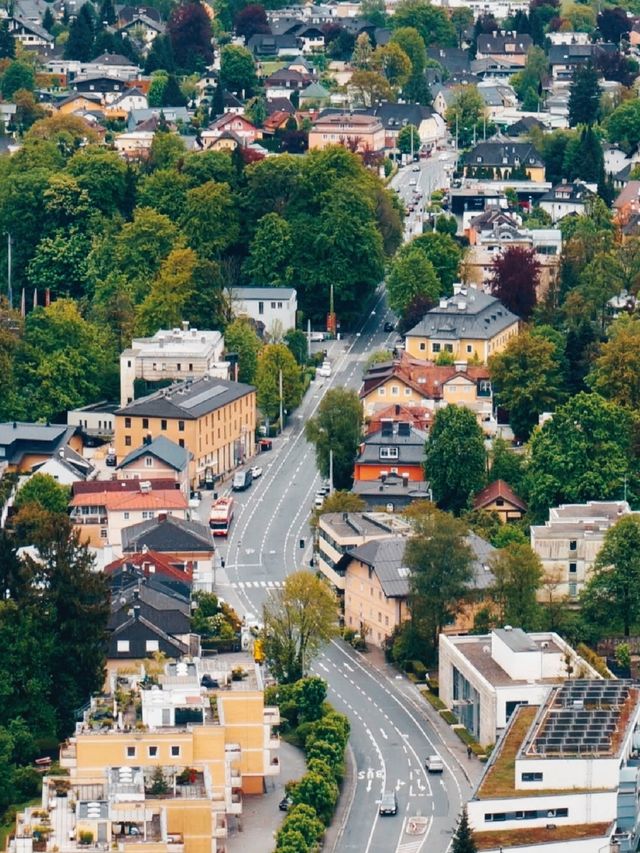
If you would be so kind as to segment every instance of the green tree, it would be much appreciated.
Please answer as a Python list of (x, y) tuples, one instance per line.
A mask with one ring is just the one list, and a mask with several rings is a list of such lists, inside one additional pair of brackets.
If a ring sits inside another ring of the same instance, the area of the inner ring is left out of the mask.
[(469, 585), (473, 576), (472, 567), (473, 553), (466, 541), (467, 528), (460, 520), (436, 509), (430, 503), (414, 504), (407, 513), (413, 525), (414, 531), (405, 548), (404, 563), (410, 570), (409, 581), (409, 605), (412, 628), (425, 646), (427, 657), (431, 657), (437, 651), (438, 637), (442, 630), (457, 614), (469, 593)]
[(450, 131), (453, 135), (457, 134), (459, 147), (465, 148), (470, 146), (473, 138), (478, 135), (478, 131), (482, 132), (482, 125), (486, 112), (485, 102), (479, 93), (477, 87), (472, 85), (464, 85), (456, 88), (456, 93), (451, 104), (447, 109), (445, 117)]
[(539, 47), (533, 46), (528, 50), (526, 63), (523, 71), (513, 76), (517, 79), (513, 80), (513, 85), (520, 99), (524, 100), (527, 94), (532, 92), (536, 100), (536, 104), (535, 109), (537, 109), (537, 101), (538, 95), (541, 90), (541, 85), (547, 74), (548, 64), (548, 60), (544, 51)]
[(118, 211), (123, 211), (126, 189), (126, 165), (116, 152), (106, 150), (92, 146), (88, 146), (72, 156), (67, 165), (67, 170), (76, 180), (80, 188), (86, 191), (93, 206), (108, 216), (112, 216)]
[(305, 803), (300, 803), (290, 809), (276, 837), (276, 851), (281, 851), (284, 840), (292, 831), (300, 834), (303, 838), (308, 850), (312, 850), (324, 833), (324, 826), (318, 817), (314, 807)]
[(559, 355), (556, 345), (549, 340), (534, 335), (525, 330), (509, 341), (505, 349), (490, 359), (490, 367), (493, 386), (497, 402), (509, 412), (510, 425), (517, 437), (527, 440), (538, 421), (538, 416), (545, 411), (553, 411), (566, 396), (559, 364)]
[(398, 135), (397, 144), (399, 151), (403, 154), (418, 153), (420, 146), (420, 138), (418, 130), (414, 125), (409, 124), (402, 128), (402, 129)]
[(426, 0), (402, 0), (395, 7), (391, 22), (393, 29), (408, 27), (414, 27), (420, 34), (427, 46), (434, 44), (444, 47), (455, 47), (457, 43), (456, 33), (453, 25), (445, 10), (432, 4)]
[(196, 187), (211, 181), (228, 184), (233, 187), (236, 177), (230, 153), (221, 151), (189, 152), (184, 158), (182, 169), (182, 174), (188, 179), (190, 187)]
[(225, 331), (225, 349), (227, 353), (236, 353), (238, 357), (238, 380), (247, 383), (254, 383), (256, 375), (258, 362), (258, 355), (262, 347), (262, 343), (251, 324), (246, 319), (238, 318), (228, 325)]
[(182, 223), (183, 228), (192, 247), (204, 258), (215, 259), (237, 241), (240, 233), (238, 210), (230, 186), (210, 181), (200, 186), (188, 191)]
[(274, 212), (265, 215), (257, 222), (255, 233), (250, 246), (249, 255), (245, 267), (247, 273), (255, 283), (264, 286), (272, 286), (279, 287), (289, 285), (292, 280), (293, 270), (291, 265), (293, 249), (291, 227), (285, 218)]
[[(311, 722), (316, 721), (322, 718), (323, 710), (323, 703), (325, 702), (327, 693), (327, 684), (323, 679), (316, 676), (306, 676), (295, 683), (295, 690), (296, 698), (301, 718), (306, 722)], [(311, 731), (317, 731), (315, 725)]]
[(491, 561), (491, 570), (493, 574), (492, 596), (498, 607), (500, 624), (516, 626), (526, 631), (536, 630), (539, 626), (540, 614), (540, 607), (537, 600), (537, 593), (542, 581), (543, 571), (540, 559), (527, 543), (512, 543), (501, 549)]
[(622, 518), (606, 532), (603, 545), (596, 558), (591, 575), (587, 580), (580, 599), (585, 618), (604, 628), (607, 632), (612, 633), (622, 627), (625, 637), (630, 636), (631, 628), (637, 625), (640, 618), (640, 520), (636, 514)]
[(286, 345), (289, 349), (294, 357), (298, 365), (303, 366), (307, 363), (308, 357), (309, 343), (306, 335), (302, 330), (290, 329), (285, 334), (283, 340)]
[(579, 503), (593, 499), (594, 494), (601, 500), (609, 500), (622, 497), (625, 478), (629, 476), (634, 491), (635, 468), (632, 459), (632, 442), (633, 420), (627, 411), (595, 394), (579, 393), (557, 409), (552, 419), (533, 434), (530, 443), (530, 459), (527, 479), (530, 511), (541, 520), (549, 507), (565, 503)]
[(434, 499), (441, 508), (458, 513), (467, 507), (473, 495), (483, 487), (486, 479), (486, 454), (483, 435), (474, 413), (464, 406), (449, 405), (437, 412), (425, 447), (425, 476), (432, 488)]
[(640, 321), (635, 317), (622, 315), (609, 327), (609, 339), (601, 345), (599, 354), (587, 379), (588, 385), (596, 392), (622, 406), (627, 406), (634, 410), (640, 408)]
[(376, 71), (360, 69), (352, 74), (349, 84), (358, 103), (365, 108), (370, 108), (380, 101), (395, 101), (395, 95), (392, 87), (386, 78)]
[(8, 25), (8, 19), (0, 21), (0, 59), (13, 59), (15, 55), (15, 41), (12, 34), (10, 33)]
[(168, 169), (160, 169), (149, 175), (143, 177), (138, 184), (137, 197), (139, 207), (151, 208), (170, 218), (180, 219), (184, 212), (186, 204), (186, 193), (190, 187), (189, 178), (185, 174), (170, 168)]
[(628, 153), (632, 152), (640, 142), (640, 101), (636, 99), (623, 101), (611, 114), (606, 121), (607, 134), (610, 141), (618, 144)]
[(436, 273), (434, 266), (421, 249), (410, 242), (402, 247), (394, 259), (387, 278), (387, 295), (389, 307), (400, 316), (404, 315), (407, 309), (418, 296), (423, 297), (432, 304), (436, 304), (441, 288), (441, 284)]
[(362, 432), (362, 408), (357, 392), (341, 388), (328, 390), (319, 405), (317, 414), (305, 423), (305, 434), (308, 441), (315, 445), (316, 464), (322, 476), (328, 477), (330, 464), (330, 450), (333, 455), (333, 485), (339, 489), (350, 488), (352, 482), (353, 468)]
[(411, 245), (420, 249), (431, 262), (441, 281), (441, 293), (451, 293), (454, 282), (458, 280), (460, 264), (462, 260), (462, 251), (459, 245), (450, 235), (430, 232), (413, 240)]
[(474, 20), (474, 14), (472, 9), (465, 6), (452, 9), (450, 15), (450, 19), (456, 33), (458, 47), (461, 47), (466, 33), (473, 26)]
[(336, 782), (329, 776), (322, 775), (316, 772), (307, 772), (298, 783), (292, 791), (292, 798), (295, 804), (306, 804), (314, 808), (320, 820), (326, 825), (330, 823), (339, 794)]
[(33, 256), (27, 268), (27, 279), (35, 287), (43, 289), (48, 288), (54, 296), (68, 296), (79, 298), (86, 294), (88, 267), (87, 259), (91, 246), (90, 239), (75, 226), (58, 230), (51, 235), (43, 237), (37, 245)]
[(13, 60), (8, 66), (0, 78), (0, 92), (5, 100), (11, 101), (15, 93), (19, 90), (24, 89), (29, 91), (33, 91), (35, 86), (35, 76), (33, 67), (26, 62), (19, 60)]
[(421, 35), (415, 27), (400, 27), (393, 32), (390, 43), (397, 44), (409, 58), (411, 65), (411, 75), (404, 89), (406, 96), (412, 98), (421, 103), (428, 94), (424, 75), (427, 59), (425, 43)]
[(362, 18), (377, 27), (385, 27), (387, 22), (386, 6), (383, 0), (363, 0), (360, 6), (360, 14)]
[(261, 128), (268, 115), (266, 99), (261, 96), (250, 99), (246, 104), (244, 113), (248, 120), (257, 127)]
[(473, 833), (469, 824), (466, 807), (464, 807), (461, 814), (452, 842), (452, 853), (477, 853), (478, 849), (473, 836)]
[(84, 62), (88, 62), (92, 58), (95, 35), (95, 22), (89, 6), (83, 5), (70, 25), (68, 38), (64, 46), (64, 58)]
[(174, 133), (158, 130), (154, 135), (150, 150), (148, 165), (151, 170), (162, 170), (175, 167), (179, 164), (184, 157), (185, 153), (185, 146), (181, 137)]
[(336, 490), (325, 497), (321, 506), (313, 510), (310, 520), (310, 525), (313, 530), (317, 529), (319, 521), (321, 515), (328, 513), (362, 512), (366, 509), (366, 505), (363, 499), (359, 496), (350, 491), (342, 490)]
[(185, 314), (185, 309), (194, 293), (194, 274), (198, 261), (196, 253), (190, 248), (181, 248), (172, 250), (162, 263), (158, 276), (153, 282), (147, 295), (138, 307), (137, 316), (137, 330), (139, 334), (151, 336), (162, 328), (174, 328), (179, 327)]
[(355, 44), (351, 60), (352, 66), (359, 70), (370, 70), (372, 67), (373, 53), (373, 47), (369, 36), (367, 32), (362, 32), (357, 38)]
[(512, 487), (516, 493), (520, 493), (526, 469), (526, 460), (523, 454), (513, 450), (506, 440), (497, 437), (492, 443), (490, 461), (490, 481), (502, 479)]
[[(336, 597), (326, 583), (310, 571), (299, 571), (287, 576), (282, 588), (276, 591), (263, 605), (264, 640), (265, 653), (272, 672), (279, 682), (292, 683), (303, 677), (307, 673), (311, 663), (323, 645), (338, 634)], [(296, 802), (307, 801), (300, 797)]]
[(379, 69), (392, 87), (397, 88), (402, 88), (409, 81), (412, 71), (412, 63), (405, 51), (395, 42), (391, 42), (386, 45), (377, 47), (374, 53), (373, 60), (374, 67)]
[(67, 510), (70, 497), (70, 488), (60, 485), (54, 477), (46, 474), (36, 473), (21, 487), (16, 496), (14, 506), (17, 512), (27, 504), (34, 504), (49, 512), (65, 514)]
[(236, 45), (226, 45), (222, 48), (221, 55), (220, 79), (223, 86), (226, 90), (237, 93), (243, 93), (245, 97), (251, 97), (257, 87), (257, 79), (254, 59), (250, 51), (246, 48)]
[(597, 121), (600, 114), (600, 100), (602, 92), (598, 80), (598, 72), (592, 64), (578, 65), (574, 72), (570, 88), (569, 103), (569, 124), (571, 128), (581, 124), (590, 125)]
[[(285, 344), (280, 343), (266, 345), (259, 354), (255, 381), (258, 392), (258, 403), (263, 414), (274, 421), (278, 416), (281, 401), (285, 413), (290, 413), (301, 403), (303, 387), (300, 368), (291, 352)], [(282, 401), (280, 397), (280, 373), (282, 377)]]
[(157, 108), (163, 106), (164, 97), (164, 93), (168, 83), (169, 75), (166, 71), (160, 69), (152, 73), (148, 94), (148, 106)]

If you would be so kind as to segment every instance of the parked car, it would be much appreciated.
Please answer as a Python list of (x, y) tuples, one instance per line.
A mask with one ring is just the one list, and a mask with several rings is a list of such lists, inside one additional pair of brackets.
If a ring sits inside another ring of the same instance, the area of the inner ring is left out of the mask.
[(325, 499), (325, 495), (322, 491), (318, 491), (315, 496), (314, 501), (314, 508), (318, 508), (322, 507)]
[(279, 803), (279, 810), (287, 812), (293, 804), (292, 798), (287, 794)]
[(442, 758), (438, 755), (431, 755), (426, 758), (425, 763), (426, 768), (429, 773), (443, 773), (444, 769), (444, 764)]
[(322, 377), (331, 377), (331, 363), (328, 361), (324, 361), (321, 366), (317, 369), (316, 374)]
[(258, 466), (254, 466), (250, 469), (253, 479), (257, 479), (258, 478), (262, 475), (263, 471), (262, 467)]
[(113, 467), (117, 466), (117, 458), (115, 452), (109, 451), (105, 458), (105, 462), (106, 466)]
[(189, 504), (189, 508), (196, 508), (200, 506), (201, 500), (201, 491), (193, 491), (190, 493)]
[(271, 439), (264, 438), (259, 440), (258, 444), (261, 452), (266, 452), (272, 450), (273, 444)]
[(379, 813), (381, 816), (396, 815), (398, 810), (398, 805), (395, 791), (385, 791), (382, 796), (379, 807)]
[(235, 474), (232, 484), (232, 491), (244, 491), (250, 487), (253, 479), (251, 470), (248, 469), (244, 471), (240, 471)]
[(310, 340), (313, 342), (319, 342), (324, 340), (325, 336), (324, 332), (320, 331), (312, 331), (310, 335)]
[(208, 674), (206, 672), (201, 678), (201, 686), (208, 689), (212, 689), (219, 688), (219, 681)]
[(384, 327), (383, 327), (385, 332), (393, 332), (395, 329), (395, 324), (389, 321), (384, 322)]

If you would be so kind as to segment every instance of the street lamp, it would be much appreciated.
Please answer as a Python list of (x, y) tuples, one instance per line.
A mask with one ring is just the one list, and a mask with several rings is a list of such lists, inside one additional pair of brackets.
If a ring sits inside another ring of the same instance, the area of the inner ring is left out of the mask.
[[(330, 495), (334, 492), (333, 479), (333, 450), (331, 446), (329, 446), (329, 493)], [(324, 427), (319, 427), (318, 431), (323, 434), (327, 436), (327, 439), (330, 443), (330, 439), (327, 431)]]

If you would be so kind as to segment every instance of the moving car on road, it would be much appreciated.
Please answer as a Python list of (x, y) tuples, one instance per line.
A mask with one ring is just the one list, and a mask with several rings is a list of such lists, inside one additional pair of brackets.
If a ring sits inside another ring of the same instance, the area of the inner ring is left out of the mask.
[(426, 768), (429, 773), (443, 773), (444, 769), (444, 764), (442, 758), (438, 755), (431, 755), (426, 758), (425, 764)]
[(253, 479), (257, 479), (261, 476), (263, 471), (262, 467), (258, 466), (254, 466), (250, 469)]
[(327, 360), (322, 363), (322, 364), (316, 371), (317, 375), (323, 377), (331, 377), (331, 363)]
[(395, 791), (385, 791), (382, 796), (379, 807), (379, 813), (381, 816), (396, 815), (398, 810), (398, 805)]
[(233, 480), (232, 487), (232, 491), (244, 491), (250, 487), (253, 479), (251, 469), (247, 469), (236, 473)]
[(388, 321), (384, 323), (384, 332), (392, 332), (395, 330), (395, 326), (393, 322)]

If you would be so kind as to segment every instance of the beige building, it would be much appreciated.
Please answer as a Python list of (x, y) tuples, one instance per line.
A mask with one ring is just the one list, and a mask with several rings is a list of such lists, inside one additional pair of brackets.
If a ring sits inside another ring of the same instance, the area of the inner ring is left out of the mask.
[(189, 471), (190, 453), (186, 450), (164, 436), (159, 436), (131, 451), (125, 458), (120, 461), (116, 468), (118, 479), (125, 480), (173, 480), (185, 495), (189, 497)]
[(207, 376), (178, 383), (135, 401), (116, 411), (115, 446), (117, 458), (122, 459), (134, 448), (141, 446), (147, 440), (162, 435), (191, 452), (192, 458), (189, 464), (189, 477), (192, 485), (211, 484), (254, 454), (256, 423), (256, 389), (252, 386)]
[(490, 635), (470, 635), (466, 636), (441, 634), (439, 640), (439, 697), (481, 744), (493, 744), (504, 729), (518, 704), (538, 705), (544, 701), (552, 685), (568, 678), (600, 678), (593, 668), (556, 634), (551, 632), (527, 634), (519, 628), (508, 627), (493, 630)]
[[(230, 828), (236, 829), (243, 807), (243, 795), (263, 794), (267, 778), (279, 774), (279, 739), (275, 727), (280, 723), (278, 708), (265, 707), (261, 670), (247, 658), (238, 663), (245, 674), (243, 681), (232, 681), (230, 668), (216, 661), (169, 663), (157, 686), (142, 686), (143, 673), (122, 672), (111, 694), (94, 700), (75, 734), (60, 750), (60, 764), (70, 775), (44, 780), (41, 810), (31, 809), (19, 814), (11, 853), (32, 853), (36, 848), (33, 836), (34, 825), (49, 825), (47, 849), (74, 853), (94, 844), (128, 853), (223, 853)], [(212, 691), (200, 686), (201, 677), (206, 673), (221, 687)], [(53, 799), (57, 786), (64, 786), (67, 795)]]
[(341, 597), (344, 593), (345, 585), (345, 567), (348, 562), (347, 552), (374, 539), (378, 540), (410, 535), (411, 527), (406, 520), (399, 516), (384, 512), (343, 512), (322, 514), (319, 520), (315, 555), (318, 569), (329, 581)]
[(379, 119), (369, 115), (345, 113), (330, 114), (316, 120), (309, 134), (309, 150), (326, 148), (331, 145), (341, 145), (361, 153), (366, 152), (378, 152), (383, 150), (385, 146), (385, 130)]
[(585, 504), (569, 504), (549, 509), (549, 519), (544, 525), (532, 526), (530, 532), (531, 546), (541, 559), (545, 575), (545, 581), (539, 592), (539, 598), (548, 599), (550, 595), (556, 600), (564, 598), (576, 599), (588, 578), (596, 558), (602, 546), (606, 532), (622, 517), (631, 513), (630, 505), (625, 501), (591, 501)]
[(220, 332), (199, 330), (184, 322), (181, 327), (170, 330), (158, 330), (152, 337), (133, 339), (131, 347), (123, 352), (120, 359), (121, 407), (135, 400), (135, 382), (142, 380), (150, 386), (145, 393), (152, 389), (155, 383), (166, 384), (167, 380), (181, 380), (212, 376), (227, 380), (229, 373), (229, 364), (224, 361), (224, 338)]
[(503, 351), (511, 338), (518, 334), (520, 319), (505, 307), (496, 297), (486, 294), (472, 286), (468, 289), (460, 285), (454, 285), (454, 296), (440, 300), (439, 305), (426, 313), (422, 320), (405, 335), (406, 352), (415, 358), (427, 360), (436, 359), (441, 352), (449, 353), (456, 360), (478, 360), (485, 364), (493, 354)]
[(473, 506), (474, 509), (496, 514), (502, 523), (512, 522), (521, 519), (528, 509), (526, 505), (504, 480), (498, 479), (487, 486), (476, 495)]

